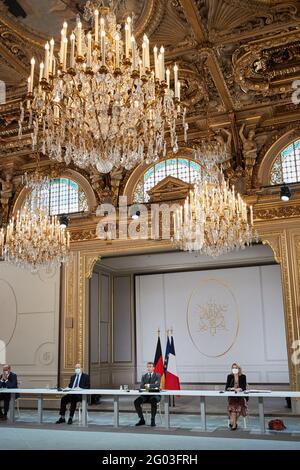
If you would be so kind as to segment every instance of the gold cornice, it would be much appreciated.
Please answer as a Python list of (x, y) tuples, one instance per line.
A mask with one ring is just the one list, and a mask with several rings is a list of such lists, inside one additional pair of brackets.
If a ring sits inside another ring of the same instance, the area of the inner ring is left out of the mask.
[(272, 207), (261, 209), (254, 209), (254, 216), (255, 220), (266, 220), (271, 221), (276, 219), (280, 219), (299, 218), (300, 220), (300, 204), (296, 206), (292, 205), (286, 206), (284, 205), (276, 207)]
[(12, 18), (2, 12), (1, 13), (0, 18), (0, 22), (5, 25), (8, 29), (18, 36), (23, 42), (27, 41), (31, 44), (37, 46), (42, 49), (43, 49), (46, 39), (47, 41), (47, 36), (38, 35), (37, 33), (30, 32), (30, 31)]

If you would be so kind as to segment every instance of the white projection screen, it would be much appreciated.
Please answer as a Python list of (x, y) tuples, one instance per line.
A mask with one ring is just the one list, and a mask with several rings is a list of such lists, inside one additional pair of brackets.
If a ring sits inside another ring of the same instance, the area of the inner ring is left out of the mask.
[(250, 385), (262, 383), (289, 383), (280, 267), (277, 265), (260, 266), (160, 274), (137, 275), (135, 279), (136, 291), (137, 372), (139, 377), (145, 369), (145, 362), (154, 359), (157, 337), (157, 330), (160, 329), (162, 346), (164, 355), (167, 329), (172, 329), (174, 337), (178, 372), (182, 383), (223, 383), (232, 363), (236, 361), (241, 364)]

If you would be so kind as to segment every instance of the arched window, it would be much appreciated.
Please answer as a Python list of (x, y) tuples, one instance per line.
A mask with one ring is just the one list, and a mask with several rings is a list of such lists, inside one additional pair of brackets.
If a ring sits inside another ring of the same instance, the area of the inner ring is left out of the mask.
[(280, 152), (272, 166), (270, 176), (270, 184), (273, 185), (285, 183), (289, 183), (300, 182), (300, 138), (286, 147), (284, 150)]
[(134, 193), (134, 202), (147, 202), (149, 199), (148, 191), (158, 184), (161, 181), (169, 175), (189, 183), (195, 183), (200, 173), (200, 165), (197, 163), (191, 160), (183, 158), (171, 158), (159, 162), (148, 169), (141, 177), (136, 186)]
[(55, 178), (50, 180), (50, 184), (46, 188), (42, 190), (40, 197), (41, 197), (40, 205), (51, 215), (69, 214), (89, 211), (88, 210), (88, 204), (86, 195), (76, 182), (67, 178)]

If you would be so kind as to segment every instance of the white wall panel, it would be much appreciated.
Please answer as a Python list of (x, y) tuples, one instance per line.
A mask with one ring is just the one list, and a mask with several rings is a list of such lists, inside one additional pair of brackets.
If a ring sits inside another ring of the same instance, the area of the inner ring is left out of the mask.
[(113, 308), (113, 357), (114, 363), (131, 362), (132, 360), (132, 336), (133, 330), (132, 326), (131, 303), (131, 276), (115, 276), (114, 281)]
[(248, 377), (248, 382), (288, 382), (288, 371), (281, 284), (280, 269), (276, 264), (271, 266), (236, 268), (136, 276), (136, 296), (137, 360), (138, 376), (144, 371), (146, 361), (154, 357), (157, 338), (157, 328), (161, 329), (162, 345), (165, 349), (165, 333), (167, 329), (173, 329), (174, 335), (178, 370), (182, 382), (219, 382), (224, 380), (232, 362), (237, 361), (242, 365)]
[[(29, 386), (34, 383), (34, 386), (43, 385), (53, 386), (57, 384), (59, 340), (58, 336), (59, 314), (59, 303), (60, 279), (59, 270), (50, 272), (44, 271), (33, 275), (27, 270), (20, 269), (0, 261), (0, 342), (2, 346), (1, 359), (11, 363), (12, 367), (18, 374), (22, 381), (22, 386)], [(6, 350), (4, 356), (3, 351), (4, 344)]]

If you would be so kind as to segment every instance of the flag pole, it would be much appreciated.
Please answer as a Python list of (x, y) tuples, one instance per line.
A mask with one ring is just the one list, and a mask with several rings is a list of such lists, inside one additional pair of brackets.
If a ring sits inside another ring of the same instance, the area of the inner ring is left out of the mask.
[[(169, 406), (170, 408), (172, 405), (171, 401), (171, 397), (170, 394), (168, 398)], [(166, 331), (167, 335), (167, 341), (169, 336), (169, 331), (171, 330), (167, 329)]]
[[(175, 407), (175, 396), (173, 396), (173, 405), (171, 406)], [(173, 328), (171, 328), (171, 336), (173, 336)]]
[(154, 362), (154, 370), (155, 372), (160, 374), (161, 378), (160, 383), (160, 388), (164, 389), (165, 383), (164, 367), (164, 363), (161, 345), (160, 336), (160, 330), (158, 327), (157, 334), (158, 334), (157, 338), (157, 342), (155, 355)]

